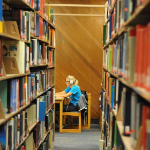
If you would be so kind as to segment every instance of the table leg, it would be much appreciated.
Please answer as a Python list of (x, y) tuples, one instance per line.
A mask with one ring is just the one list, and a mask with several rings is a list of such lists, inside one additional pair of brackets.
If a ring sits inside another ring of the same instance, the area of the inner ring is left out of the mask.
[(61, 134), (62, 132), (63, 124), (62, 119), (63, 115), (62, 117), (63, 109), (63, 101), (61, 101), (60, 104), (60, 129), (59, 130)]

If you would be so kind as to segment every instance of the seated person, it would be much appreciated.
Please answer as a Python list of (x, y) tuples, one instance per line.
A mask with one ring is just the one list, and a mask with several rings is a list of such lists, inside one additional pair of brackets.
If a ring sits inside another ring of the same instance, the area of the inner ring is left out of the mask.
[(70, 95), (71, 100), (69, 104), (70, 105), (65, 105), (63, 106), (63, 110), (64, 112), (68, 111), (66, 112), (74, 111), (78, 111), (78, 104), (77, 104), (81, 95), (80, 87), (78, 85), (78, 80), (73, 77), (75, 76), (71, 76), (69, 75), (66, 79), (66, 83), (67, 87), (64, 91), (56, 93), (55, 94), (56, 97), (69, 97)]

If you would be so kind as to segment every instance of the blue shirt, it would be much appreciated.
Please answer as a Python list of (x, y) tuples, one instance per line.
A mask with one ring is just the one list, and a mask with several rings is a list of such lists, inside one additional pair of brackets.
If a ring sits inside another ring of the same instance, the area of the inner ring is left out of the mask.
[(70, 103), (71, 103), (75, 106), (76, 106), (78, 102), (81, 95), (81, 92), (79, 86), (75, 85), (71, 88), (69, 87), (68, 86), (65, 90), (66, 93), (70, 92), (73, 94), (71, 95), (70, 96), (71, 100)]

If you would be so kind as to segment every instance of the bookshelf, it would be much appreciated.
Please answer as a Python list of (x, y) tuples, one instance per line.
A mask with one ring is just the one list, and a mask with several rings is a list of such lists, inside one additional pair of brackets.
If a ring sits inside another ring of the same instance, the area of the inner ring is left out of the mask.
[(109, 149), (117, 149), (138, 150), (142, 149), (145, 150), (150, 148), (149, 142), (149, 132), (150, 106), (150, 93), (148, 81), (149, 75), (147, 72), (147, 68), (149, 64), (149, 60), (148, 56), (149, 50), (149, 21), (150, 23), (149, 14), (150, 0), (140, 1), (134, 1), (126, 0), (128, 1), (116, 0), (109, 0), (106, 2), (105, 15), (105, 20), (103, 28), (103, 77), (102, 90), (100, 94), (100, 109), (102, 114), (100, 123), (102, 134), (101, 132), (100, 146)]
[[(55, 116), (55, 18), (50, 17), (50, 7), (43, 7), (47, 0), (42, 0), (37, 5), (37, 1), (33, 1), (32, 5), (28, 0), (4, 0), (0, 5), (1, 9), (3, 4), (2, 14), (0, 13), (2, 19), (0, 22), (3, 26), (0, 25), (0, 70), (0, 137), (0, 149), (14, 149), (19, 150), (23, 149), (40, 150), (44, 148), (46, 150), (50, 150), (53, 148), (55, 137), (55, 122), (54, 124)], [(19, 20), (16, 19), (18, 14), (20, 14)], [(10, 13), (10, 16), (5, 14)]]

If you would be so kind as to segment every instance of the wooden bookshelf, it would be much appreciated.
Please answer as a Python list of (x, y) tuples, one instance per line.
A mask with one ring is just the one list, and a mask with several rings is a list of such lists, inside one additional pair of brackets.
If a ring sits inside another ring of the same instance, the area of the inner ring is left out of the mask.
[[(115, 93), (116, 91), (114, 98), (116, 98), (116, 99), (111, 99), (114, 100), (119, 101), (120, 105), (119, 106), (118, 110), (114, 109), (111, 111), (114, 117), (115, 116), (112, 121), (116, 120), (117, 122), (117, 127), (119, 131), (121, 138), (122, 141), (125, 149), (130, 150), (139, 150), (142, 146), (141, 147), (142, 139), (142, 125), (140, 128), (136, 126), (136, 135), (137, 133), (136, 143), (131, 140), (132, 135), (128, 136), (123, 136), (128, 133), (124, 133), (124, 128), (126, 131), (126, 119), (124, 118), (128, 116), (121, 116), (121, 112), (127, 113), (128, 111), (128, 107), (122, 106), (124, 101), (127, 106), (131, 106), (131, 109), (135, 107), (137, 103), (142, 109), (146, 106), (148, 110), (149, 109), (150, 103), (150, 92), (145, 89), (147, 88), (143, 88), (146, 83), (145, 82), (145, 78), (147, 78), (143, 76), (142, 75), (143, 79), (138, 79), (137, 84), (140, 85), (140, 86), (135, 86), (134, 82), (133, 82), (135, 78), (133, 73), (135, 73), (133, 70), (136, 65), (137, 68), (137, 63), (135, 66), (132, 64), (136, 63), (131, 60), (134, 56), (129, 54), (129, 50), (131, 51), (135, 45), (131, 44), (129, 41), (131, 37), (130, 32), (133, 31), (134, 33), (139, 31), (137, 30), (139, 29), (134, 30), (133, 28), (128, 30), (127, 31), (128, 27), (136, 27), (136, 25), (147, 25), (150, 21), (150, 0), (146, 0), (140, 5), (135, 7), (134, 13), (130, 16), (128, 11), (126, 14), (121, 15), (115, 14), (114, 19), (112, 22), (115, 20), (115, 24), (112, 24), (110, 20), (110, 15), (109, 16), (105, 22), (105, 26), (110, 21), (110, 27), (109, 29), (109, 24), (106, 28), (106, 34), (111, 28), (112, 30), (110, 31), (116, 31), (118, 27), (117, 25), (119, 25), (119, 30), (115, 33), (114, 37), (111, 38), (107, 44), (103, 46), (104, 51), (109, 45), (110, 45), (118, 39), (119, 42), (114, 46), (120, 46), (117, 50), (112, 48), (113, 49), (108, 49), (106, 53), (107, 56), (104, 55), (104, 62), (108, 61), (107, 66), (111, 65), (112, 61), (116, 64), (114, 65), (113, 63), (112, 67), (117, 67), (119, 71), (119, 72), (123, 73), (125, 70), (125, 74), (129, 73), (128, 74), (129, 78), (126, 82), (123, 75), (123, 77), (121, 77), (117, 74), (115, 74), (104, 67), (103, 66), (103, 71), (108, 73), (110, 74), (110, 78), (108, 80), (106, 79), (109, 75), (104, 77), (105, 81), (107, 81), (107, 86), (106, 86), (111, 94), (112, 91), (114, 87)], [(143, 109), (141, 112), (137, 112), (138, 114), (142, 119), (141, 123), (142, 123), (143, 126), (143, 119), (146, 123), (143, 116)], [(119, 10), (124, 11), (124, 9), (128, 9), (129, 11), (129, 7), (124, 6), (121, 9), (119, 5)], [(138, 36), (132, 35), (132, 39), (137, 45), (135, 38), (138, 38)], [(132, 133), (133, 127), (132, 129), (132, 124), (135, 120), (133, 122), (133, 119), (130, 123), (130, 127), (129, 132), (131, 130)], [(135, 103), (130, 103), (125, 101), (130, 99), (131, 101), (135, 99)], [(134, 118), (132, 114), (134, 110), (131, 110), (130, 114), (132, 119)], [(124, 39), (123, 39), (122, 35), (125, 31), (128, 34), (125, 34)], [(105, 35), (103, 40), (105, 40), (105, 36), (106, 36), (106, 40), (110, 35)], [(137, 74), (143, 75), (145, 72), (140, 73), (138, 72)], [(120, 17), (121, 20), (118, 23), (118, 18), (116, 17)], [(125, 66), (129, 72), (126, 73)], [(112, 127), (108, 125), (109, 131)], [(104, 100), (102, 101), (107, 103), (107, 100), (103, 99)], [(136, 54), (137, 53), (136, 49), (133, 50)], [(102, 87), (105, 92), (106, 92), (105, 87)], [(111, 15), (113, 12), (113, 8), (110, 13)], [(131, 59), (126, 61), (127, 57)], [(117, 59), (117, 66), (115, 60), (113, 59)], [(112, 79), (111, 78), (118, 79), (112, 81)], [(143, 84), (141, 81), (141, 84), (139, 80), (143, 80)], [(122, 21), (126, 19), (127, 19), (124, 23)], [(107, 134), (103, 136), (105, 136), (105, 138), (107, 138)], [(142, 61), (144, 60), (143, 56), (142, 58), (141, 56)], [(129, 83), (129, 81), (131, 81), (134, 83)], [(103, 113), (110, 113), (107, 111)], [(128, 45), (128, 41), (130, 44), (132, 45)], [(118, 60), (118, 54), (120, 58)], [(108, 106), (109, 109), (112, 106)], [(144, 132), (146, 132), (146, 129), (144, 129)], [(126, 50), (130, 47), (131, 49)], [(118, 85), (118, 80), (119, 82), (119, 88)], [(132, 148), (133, 144), (135, 146)], [(136, 59), (139, 58), (135, 56), (136, 58)], [(120, 64), (122, 65), (120, 68)], [(118, 98), (122, 98), (118, 100)], [(119, 138), (118, 136), (117, 134), (117, 138)], [(124, 96), (127, 95), (128, 97)], [(136, 0), (135, 3), (137, 3)], [(112, 87), (112, 89), (109, 88)], [(115, 97), (117, 94), (117, 97)], [(105, 98), (108, 99), (108, 97)], [(116, 135), (115, 132), (114, 135)]]
[[(35, 69), (31, 69), (33, 68), (41, 70), (42, 66), (44, 69), (42, 70), (54, 68), (56, 66), (47, 66), (49, 65), (48, 63), (44, 64), (36, 65), (31, 65), (29, 66), (29, 73), (19, 74), (19, 71), (17, 63), (18, 63), (15, 58), (12, 58), (16, 61), (12, 62), (14, 61), (11, 62), (14, 63), (12, 67), (15, 70), (17, 70), (17, 74), (16, 72), (10, 72), (7, 70), (11, 69), (11, 67), (9, 68), (10, 63), (3, 63), (7, 61), (6, 57), (5, 60), (3, 57), (2, 66), (4, 76), (0, 77), (0, 81), (5, 80), (23, 77), (31, 74), (30, 71)], [(7, 114), (1, 115), (0, 124), (0, 125), (4, 124), (14, 117), (18, 114), (27, 109), (31, 104), (36, 102), (36, 99), (44, 95), (48, 91), (51, 90), (54, 95), (54, 90), (52, 90), (50, 89), (54, 88), (55, 84), (52, 85), (47, 89), (43, 91), (42, 92), (42, 87), (40, 94), (37, 95), (35, 92), (37, 91), (32, 92), (35, 93), (35, 97), (30, 100), (29, 99), (27, 93), (27, 81), (23, 81), (23, 83), (21, 83), (21, 87), (23, 84), (24, 88), (24, 92), (23, 90), (24, 96), (28, 102), (27, 104), (19, 108), (18, 109), (17, 111)], [(28, 4), (23, 0), (3, 0), (3, 4), (4, 3), (10, 6), (10, 8), (16, 8), (29, 11), (33, 11), (45, 20), (49, 25), (51, 29), (55, 29), (55, 26), (43, 15), (42, 15), (37, 11), (36, 11)], [(19, 30), (18, 29), (17, 22), (13, 21), (11, 21), (15, 24), (15, 28), (13, 29), (17, 30), (17, 34), (16, 37), (14, 31), (13, 34), (9, 31), (9, 24), (11, 22), (4, 21), (3, 24), (4, 29), (4, 33), (0, 33), (0, 38), (6, 40), (21, 41), (27, 44), (29, 48), (29, 43), (30, 45), (31, 41), (24, 40), (20, 38)], [(15, 149), (20, 149), (20, 148), (24, 143), (27, 139), (32, 131), (36, 126), (39, 122), (39, 121), (28, 127), (27, 132), (27, 134)], [(49, 134), (50, 130), (53, 130), (53, 144), (54, 142), (55, 128), (55, 123), (53, 122), (49, 128), (49, 130), (44, 136), (39, 144), (39, 146), (43, 143), (47, 135)], [(42, 43), (47, 43), (42, 45), (48, 45), (47, 47), (52, 48), (50, 49), (55, 49), (55, 47), (51, 46), (49, 46), (49, 42), (43, 39), (38, 38), (40, 37), (33, 36), (34, 35), (30, 34), (31, 40), (32, 38), (36, 39)], [(53, 103), (49, 109), (44, 113), (47, 114), (54, 108), (55, 111), (55, 103)], [(26, 57), (30, 55), (30, 57), (31, 57), (29, 49), (27, 50), (27, 46), (26, 49), (25, 54), (28, 55), (23, 57)], [(25, 58), (24, 64), (26, 63), (25, 67), (28, 67), (27, 61), (30, 60)], [(3, 109), (2, 106), (2, 102), (0, 99), (0, 107), (1, 113)], [(20, 82), (19, 82), (19, 87), (14, 87), (21, 92), (20, 91)], [(17, 97), (14, 101), (18, 104), (17, 99), (18, 98), (20, 102), (20, 98)], [(28, 68), (25, 68), (22, 72), (26, 72), (24, 70)], [(12, 74), (8, 74), (9, 73), (14, 73)], [(15, 93), (18, 92), (18, 91), (15, 91)], [(23, 122), (23, 119), (20, 121)], [(15, 106), (16, 107), (17, 107), (16, 103)], [(17, 108), (13, 109), (16, 110), (16, 109)], [(6, 140), (8, 140), (7, 137)], [(8, 84), (7, 87), (8, 89)], [(18, 85), (14, 85), (17, 86), (18, 86)], [(9, 137), (9, 132), (8, 135)]]

